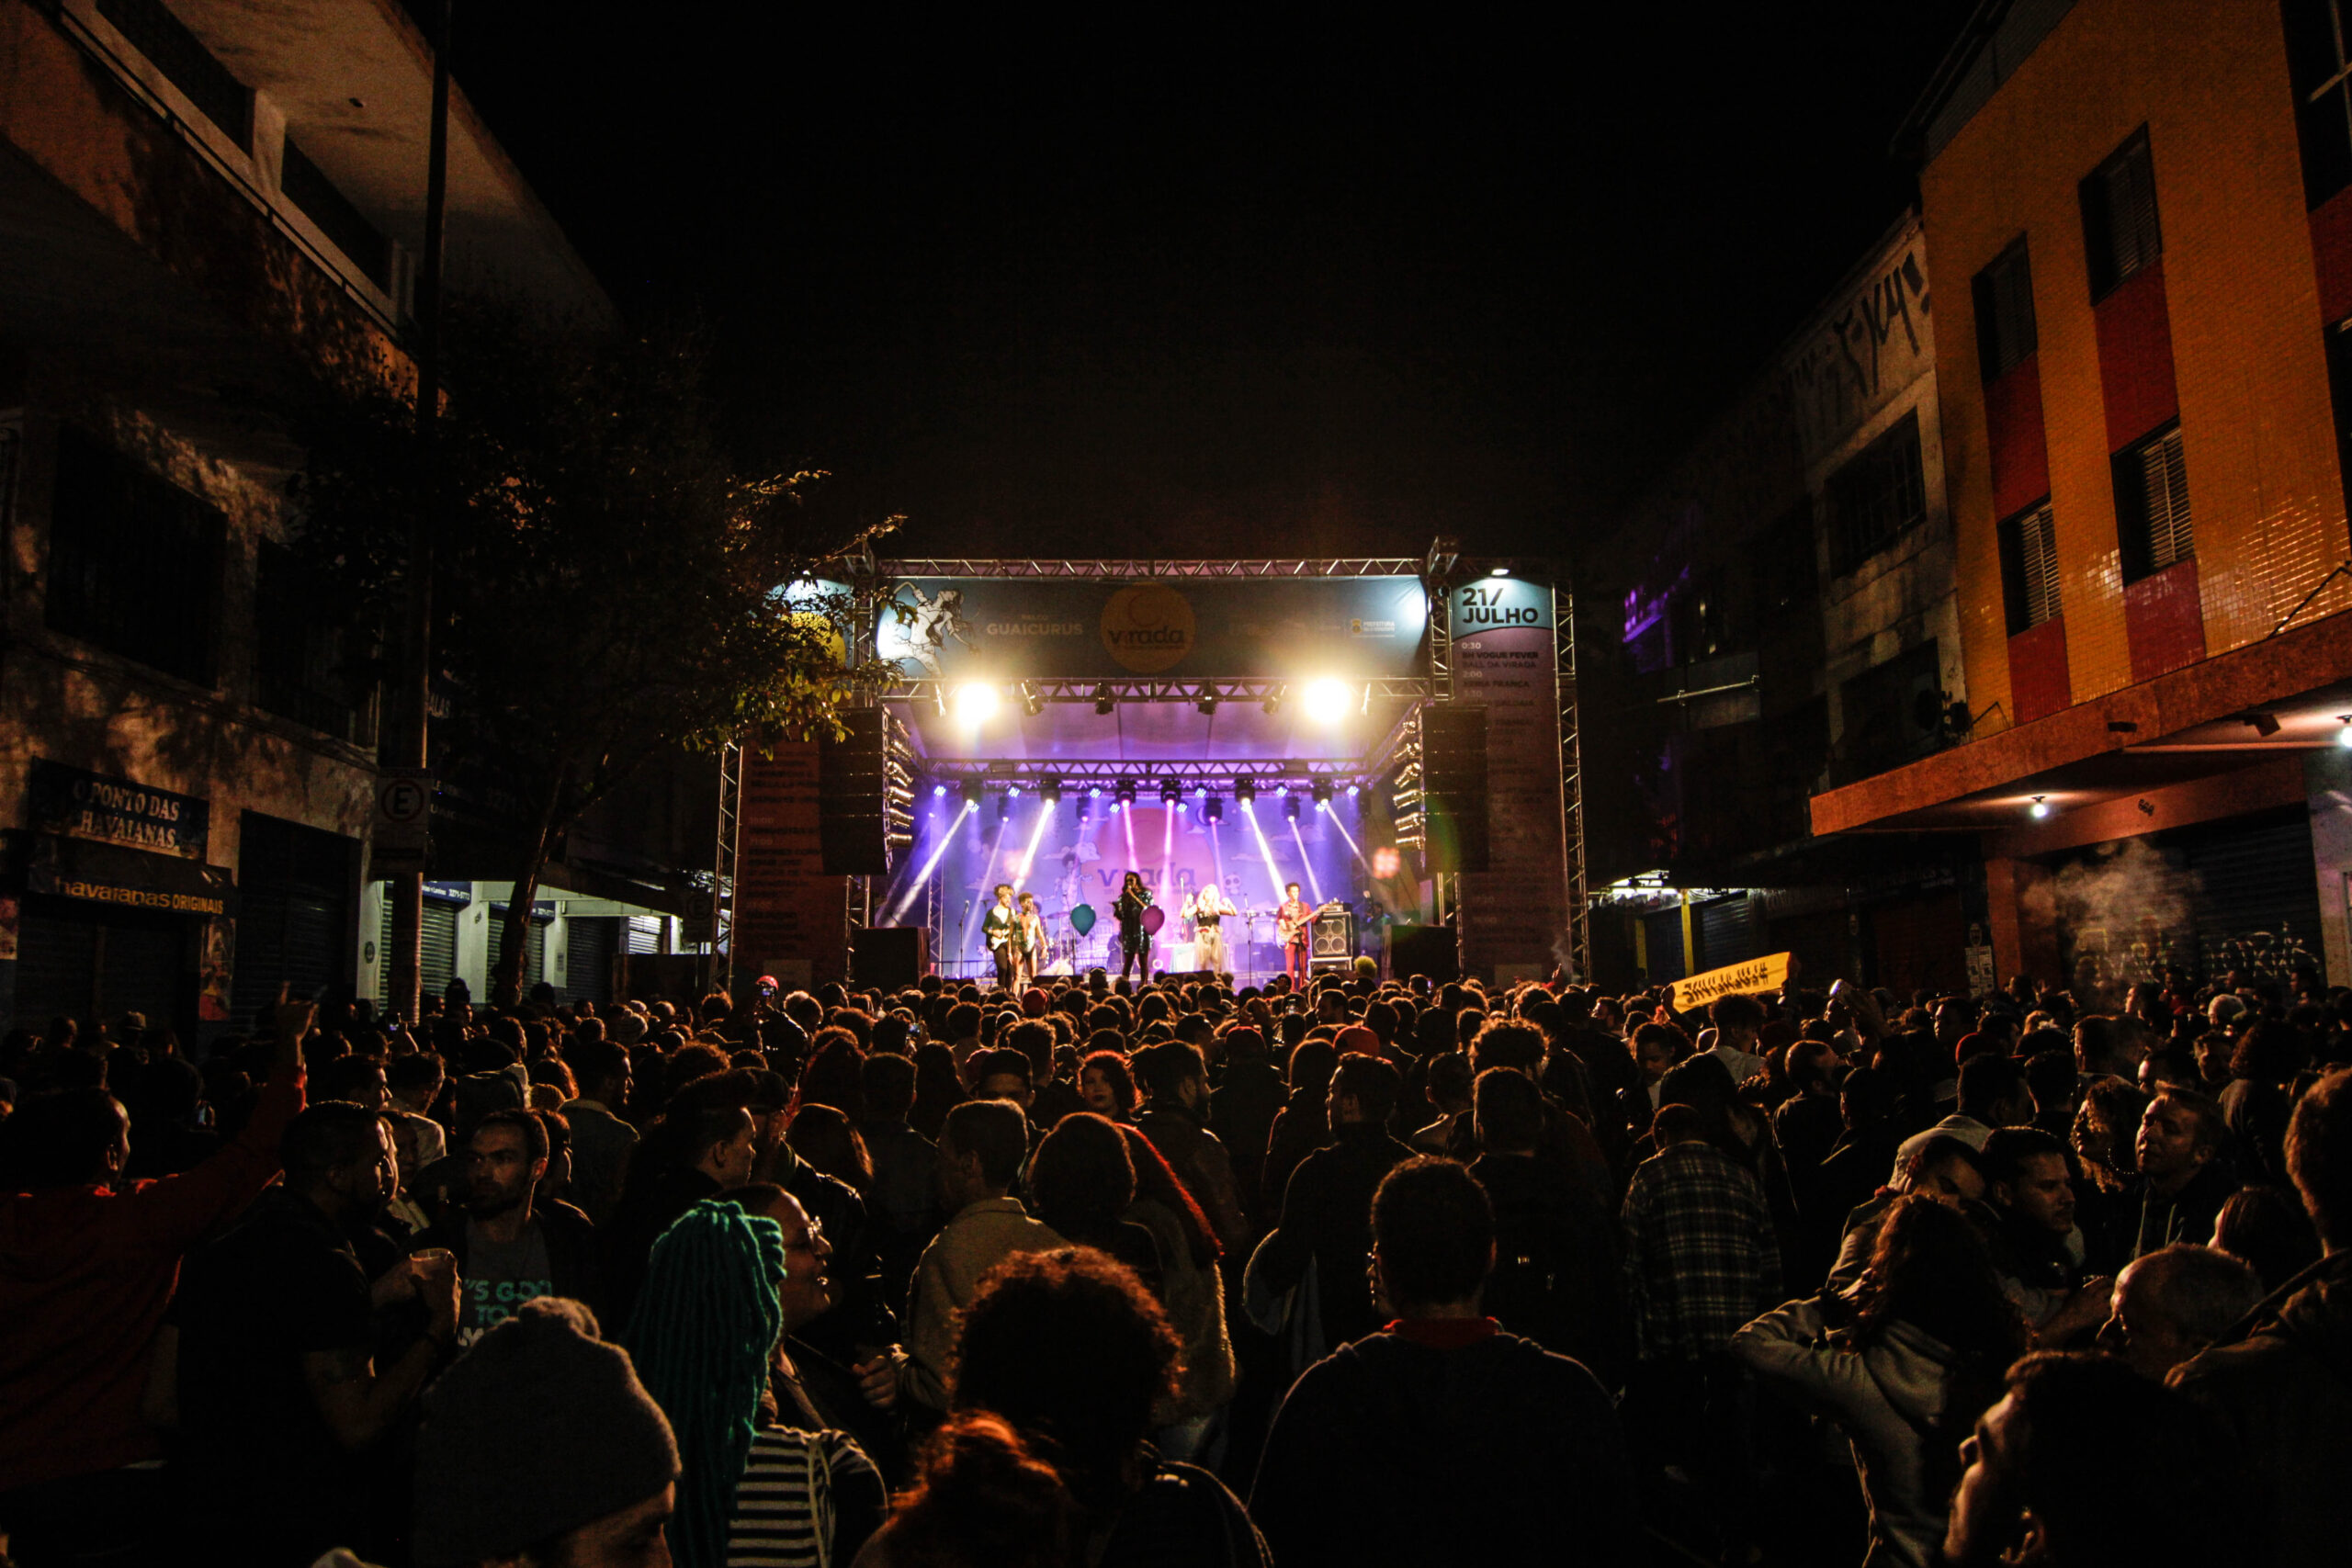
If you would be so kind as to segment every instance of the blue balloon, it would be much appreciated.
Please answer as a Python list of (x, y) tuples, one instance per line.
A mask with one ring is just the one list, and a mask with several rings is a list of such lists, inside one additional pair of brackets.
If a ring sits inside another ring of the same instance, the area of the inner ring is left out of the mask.
[(1069, 917), (1071, 926), (1082, 937), (1090, 933), (1096, 921), (1096, 913), (1091, 906), (1081, 903), (1071, 909)]

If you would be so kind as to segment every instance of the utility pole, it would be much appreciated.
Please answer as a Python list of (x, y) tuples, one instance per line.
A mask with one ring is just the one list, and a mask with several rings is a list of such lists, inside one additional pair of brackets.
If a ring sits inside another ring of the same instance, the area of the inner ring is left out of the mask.
[[(417, 332), (415, 416), (423, 459), (423, 500), (413, 519), (405, 615), (404, 668), (397, 741), (387, 749), (391, 765), (423, 773), (429, 766), (428, 739), (433, 663), (431, 595), (438, 491), (436, 423), (440, 391), (444, 238), (446, 227), (450, 17), (453, 0), (438, 0), (433, 10), (433, 60), (424, 240), (414, 294)], [(411, 1021), (420, 1018), (424, 864), (421, 856), (414, 868), (391, 876), (393, 904), (389, 1006)]]

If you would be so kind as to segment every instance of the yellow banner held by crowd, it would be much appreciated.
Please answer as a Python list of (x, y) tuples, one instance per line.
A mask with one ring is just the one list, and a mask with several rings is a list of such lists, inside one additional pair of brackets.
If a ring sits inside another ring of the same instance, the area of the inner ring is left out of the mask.
[(1791, 953), (1785, 952), (1705, 972), (1670, 984), (1670, 1005), (1678, 1011), (1686, 1011), (1704, 1006), (1724, 996), (1777, 991), (1786, 984), (1790, 971)]

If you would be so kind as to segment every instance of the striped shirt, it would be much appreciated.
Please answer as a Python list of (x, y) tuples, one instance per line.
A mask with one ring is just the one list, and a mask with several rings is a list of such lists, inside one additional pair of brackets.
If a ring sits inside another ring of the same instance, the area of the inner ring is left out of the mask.
[[(827, 1568), (854, 1557), (876, 1521), (884, 1490), (878, 1472), (847, 1434), (767, 1427), (756, 1431), (736, 1495), (725, 1561), (727, 1568)], [(853, 1525), (846, 1536), (841, 1528), (845, 1522)], [(866, 1516), (854, 1522), (842, 1516)]]

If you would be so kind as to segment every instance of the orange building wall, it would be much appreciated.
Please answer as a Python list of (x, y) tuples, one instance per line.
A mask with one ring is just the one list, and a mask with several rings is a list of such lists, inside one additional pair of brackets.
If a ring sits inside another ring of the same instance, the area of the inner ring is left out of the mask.
[[(2275, 0), (2083, 0), (1922, 174), (1923, 224), (1940, 320), (1936, 344), (1969, 693), (1985, 734), (2012, 723), (2007, 633), (1970, 280), (2022, 231), (2029, 238), (2073, 702), (2081, 703), (2132, 682), (2102, 392), (2077, 184), (2143, 122), (2149, 128), (2208, 656), (2258, 639), (2351, 550), (2336, 461), (2310, 231), (2304, 209), (2282, 27)], [(2340, 580), (2302, 614), (2307, 618), (2352, 605), (2352, 586)]]

